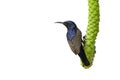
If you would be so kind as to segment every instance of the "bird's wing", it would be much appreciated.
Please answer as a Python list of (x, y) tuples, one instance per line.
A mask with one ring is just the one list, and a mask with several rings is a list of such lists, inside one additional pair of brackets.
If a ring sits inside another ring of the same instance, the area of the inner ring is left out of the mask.
[(79, 54), (82, 41), (81, 36), (82, 38), (82, 35), (80, 31), (81, 30), (77, 30), (76, 34), (71, 41), (68, 41), (69, 44), (71, 49), (75, 54)]

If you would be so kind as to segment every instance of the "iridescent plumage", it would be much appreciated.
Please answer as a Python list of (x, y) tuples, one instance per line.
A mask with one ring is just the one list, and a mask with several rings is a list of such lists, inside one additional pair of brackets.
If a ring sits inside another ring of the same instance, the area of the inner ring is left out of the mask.
[(66, 33), (68, 43), (71, 49), (74, 53), (75, 54), (77, 55), (78, 53), (78, 55), (81, 59), (82, 63), (87, 66), (91, 65), (90, 64), (85, 54), (82, 43), (82, 35), (81, 31), (77, 28), (76, 24), (72, 21), (66, 21), (64, 22), (57, 22), (55, 23), (60, 23), (66, 26), (67, 30), (67, 35)]

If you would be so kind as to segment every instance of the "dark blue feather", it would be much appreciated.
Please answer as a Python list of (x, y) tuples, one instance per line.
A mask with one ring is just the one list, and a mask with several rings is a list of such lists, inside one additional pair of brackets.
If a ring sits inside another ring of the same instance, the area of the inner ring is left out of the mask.
[(74, 29), (69, 29), (67, 33), (67, 40), (72, 40), (76, 33)]
[(67, 40), (73, 40), (71, 39), (75, 36), (76, 32), (76, 25), (71, 21), (66, 21), (66, 24), (67, 22), (69, 27), (68, 28), (67, 36)]

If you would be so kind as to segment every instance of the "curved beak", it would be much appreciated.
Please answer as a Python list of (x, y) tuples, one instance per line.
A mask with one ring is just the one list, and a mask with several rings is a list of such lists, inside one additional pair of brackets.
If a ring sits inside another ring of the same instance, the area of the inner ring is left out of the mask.
[(68, 30), (68, 28), (67, 23), (65, 22), (56, 22), (54, 23), (59, 23), (65, 25)]
[(54, 22), (57, 23), (64, 24), (64, 22)]

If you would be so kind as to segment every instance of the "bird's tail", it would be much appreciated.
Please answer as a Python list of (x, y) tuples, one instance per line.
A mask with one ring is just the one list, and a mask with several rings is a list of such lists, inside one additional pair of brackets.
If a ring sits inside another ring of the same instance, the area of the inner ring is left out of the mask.
[(88, 66), (90, 65), (90, 63), (87, 58), (83, 48), (83, 45), (81, 43), (80, 52), (78, 55), (80, 58), (83, 64), (83, 65)]

